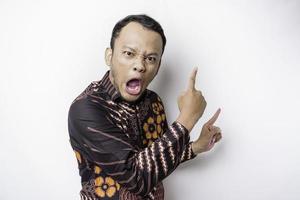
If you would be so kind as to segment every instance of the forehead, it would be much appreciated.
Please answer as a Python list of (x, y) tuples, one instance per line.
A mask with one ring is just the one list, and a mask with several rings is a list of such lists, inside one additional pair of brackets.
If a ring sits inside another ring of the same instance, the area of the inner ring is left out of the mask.
[(115, 43), (115, 47), (117, 48), (121, 48), (125, 46), (129, 46), (136, 49), (140, 51), (154, 51), (157, 53), (161, 53), (162, 51), (162, 39), (159, 33), (156, 32), (151, 30), (147, 29), (140, 24), (135, 22), (131, 22), (122, 28), (122, 29), (118, 37), (116, 38)]

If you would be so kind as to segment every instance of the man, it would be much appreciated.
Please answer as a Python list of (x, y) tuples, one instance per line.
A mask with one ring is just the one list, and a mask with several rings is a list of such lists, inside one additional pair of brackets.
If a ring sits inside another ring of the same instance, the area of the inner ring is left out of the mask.
[(220, 112), (220, 108), (216, 113), (203, 127), (199, 138), (191, 143), (189, 133), (203, 113), (206, 106), (206, 102), (200, 91), (195, 89), (195, 81), (197, 70), (193, 70), (187, 90), (180, 95), (178, 102), (180, 113), (177, 119), (169, 126), (167, 122), (163, 104), (160, 97), (154, 92), (146, 88), (157, 74), (160, 66), (166, 40), (163, 30), (158, 22), (146, 15), (130, 15), (119, 21), (113, 29), (110, 47), (105, 50), (105, 61), (110, 68), (101, 80), (92, 82), (72, 103), (69, 111), (68, 124), (71, 144), (77, 158), (81, 178), (82, 188), (80, 192), (81, 199), (123, 199), (164, 199), (164, 190), (162, 181), (176, 169), (180, 163), (195, 158), (197, 154), (210, 150), (221, 138), (221, 130), (213, 125)]

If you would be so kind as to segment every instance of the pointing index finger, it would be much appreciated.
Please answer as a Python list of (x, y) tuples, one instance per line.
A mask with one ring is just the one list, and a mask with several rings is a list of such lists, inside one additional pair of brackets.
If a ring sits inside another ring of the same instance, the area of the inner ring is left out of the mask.
[(207, 125), (213, 125), (218, 118), (219, 115), (221, 111), (220, 107), (213, 116), (207, 123)]
[(193, 90), (195, 89), (195, 82), (198, 69), (199, 68), (195, 67), (192, 72), (190, 77), (189, 82), (188, 89)]

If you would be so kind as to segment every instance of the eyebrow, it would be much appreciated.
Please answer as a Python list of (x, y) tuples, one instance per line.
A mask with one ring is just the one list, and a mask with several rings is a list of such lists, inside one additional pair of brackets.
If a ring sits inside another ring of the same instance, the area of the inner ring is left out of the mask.
[[(133, 48), (125, 45), (124, 47), (123, 45), (123, 48), (127, 48), (135, 52), (137, 51)], [(147, 54), (147, 56), (152, 56), (150, 55), (159, 56), (158, 53), (155, 52)]]

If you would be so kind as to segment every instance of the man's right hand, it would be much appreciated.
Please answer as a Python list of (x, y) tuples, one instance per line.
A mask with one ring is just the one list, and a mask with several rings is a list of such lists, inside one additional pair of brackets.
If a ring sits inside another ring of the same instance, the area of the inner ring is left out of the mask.
[(179, 116), (176, 121), (177, 121), (187, 128), (190, 132), (199, 119), (203, 114), (204, 111), (206, 107), (206, 102), (203, 96), (202, 95), (201, 91), (197, 90), (196, 91), (195, 85), (197, 70), (197, 68), (194, 68), (190, 77), (187, 90), (181, 93), (181, 94), (178, 98), (178, 107), (180, 112)]

